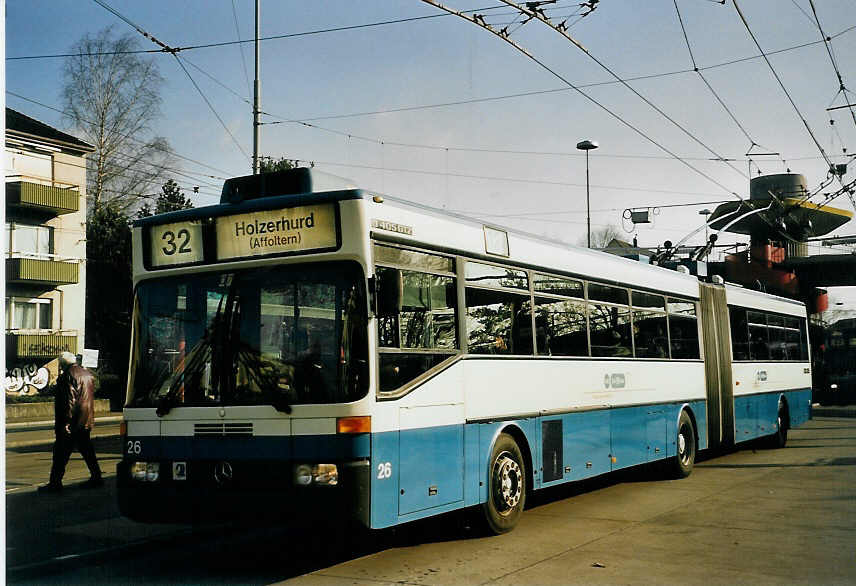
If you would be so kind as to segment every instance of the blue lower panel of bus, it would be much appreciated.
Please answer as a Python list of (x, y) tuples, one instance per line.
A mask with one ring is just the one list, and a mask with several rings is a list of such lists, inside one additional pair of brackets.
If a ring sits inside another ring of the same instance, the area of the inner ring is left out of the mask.
[(489, 465), (492, 448), (499, 433), (512, 433), (519, 444), (532, 474), (532, 482), (535, 489), (588, 478), (620, 469), (674, 456), (676, 452), (677, 421), (685, 404), (696, 423), (699, 450), (707, 448), (706, 409), (704, 401), (660, 404), (577, 412), (512, 420), (482, 422), (372, 434), (371, 526), (381, 528), (485, 502), (487, 498)]
[(748, 395), (735, 397), (734, 406), (735, 436), (735, 443), (748, 441), (773, 434), (776, 430), (779, 400), (783, 398), (786, 403), (790, 420), (788, 425), (795, 427), (805, 423), (810, 417), (810, 409), (811, 389), (776, 392)]

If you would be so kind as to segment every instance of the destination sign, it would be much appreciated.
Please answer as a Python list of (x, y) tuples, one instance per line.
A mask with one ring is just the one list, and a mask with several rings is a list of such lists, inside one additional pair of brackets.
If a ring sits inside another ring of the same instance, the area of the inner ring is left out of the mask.
[(152, 226), (150, 230), (150, 266), (155, 267), (189, 264), (203, 261), (202, 226), (201, 221), (189, 221)]
[(305, 251), (335, 247), (337, 243), (335, 203), (323, 204), (276, 210), (266, 210), (216, 218), (217, 260)]

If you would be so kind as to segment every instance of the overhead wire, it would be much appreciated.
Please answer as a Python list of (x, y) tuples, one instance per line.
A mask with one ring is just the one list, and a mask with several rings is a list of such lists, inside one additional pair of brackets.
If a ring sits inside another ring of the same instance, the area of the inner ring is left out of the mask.
[[(239, 49), (241, 57), (241, 61), (247, 85), (248, 91), (247, 97), (251, 97), (253, 94), (252, 86), (249, 77), (243, 45), (239, 45)], [(235, 0), (232, 0), (232, 11), (236, 33), (236, 38), (240, 41), (240, 28), (238, 22), (237, 10)]]
[(677, 0), (673, 0), (677, 16), (693, 68), (693, 71), (697, 73), (699, 77), (710, 92), (750, 143), (749, 153), (755, 146), (761, 146), (749, 133), (741, 122), (737, 118), (732, 111), (712, 86), (709, 81), (698, 67), (694, 54)]
[[(44, 108), (68, 116), (72, 116), (69, 112), (22, 95), (7, 89), (6, 93), (17, 98)], [(226, 175), (234, 176), (234, 173), (217, 168), (210, 165), (177, 153), (169, 149), (168, 151), (171, 155), (181, 159)], [(139, 144), (147, 144), (147, 141), (135, 138), (127, 135), (127, 139)], [(95, 124), (90, 120), (80, 119), (88, 124)], [(221, 177), (209, 176), (216, 179), (221, 179)]]
[(620, 83), (693, 141), (722, 161), (735, 172), (748, 179), (745, 173), (738, 169), (693, 133), (691, 132), (652, 101), (641, 93), (615, 73), (611, 68), (593, 54), (565, 30), (559, 28), (543, 15), (527, 6), (521, 6), (510, 0), (499, 0), (505, 4), (514, 7), (546, 25), (561, 35), (570, 42)]
[[(382, 171), (389, 171), (405, 173), (429, 175), (446, 175), (457, 178), (487, 180), (514, 183), (526, 183), (567, 187), (577, 187), (584, 188), (586, 184), (540, 179), (495, 176), (423, 170), (418, 169), (398, 168), (326, 161), (317, 159), (290, 159), (297, 162), (317, 166), (330, 166)], [(676, 195), (695, 195), (709, 197), (713, 197), (718, 194), (702, 192), (691, 192), (684, 190), (667, 190), (637, 186), (629, 187), (602, 185), (591, 185), (591, 187), (621, 191), (660, 193)]]
[(442, 10), (447, 11), (483, 28), (506, 42), (525, 55), (552, 75), (571, 87), (585, 98), (630, 129), (698, 174), (727, 192), (742, 200), (741, 196), (728, 188), (717, 180), (689, 163), (638, 128), (579, 88), (545, 63), (516, 42), (506, 36), (499, 35), (497, 31), (489, 27), (485, 27), (467, 15), (444, 6), (433, 0), (421, 0)]
[[(815, 5), (813, 0), (809, 0), (813, 15), (819, 32), (824, 42), (824, 46), (829, 57), (839, 83), (839, 89), (836, 97), (843, 93), (845, 99), (845, 103), (849, 102), (847, 94), (848, 90), (845, 86), (841, 72), (837, 62), (833, 54), (831, 44), (831, 38), (826, 36), (818, 16)], [(855, 126), (856, 124), (856, 113), (852, 104), (848, 104), (848, 108), (850, 112)]]
[(238, 149), (245, 157), (249, 161), (250, 157), (237, 140), (192, 76), (177, 54), (180, 49), (174, 48), (161, 41), (120, 13), (102, 0), (92, 0), (97, 4), (116, 16), (121, 20), (128, 24), (144, 37), (150, 40), (159, 46), (166, 52), (172, 54), (181, 68), (210, 110), (232, 140), (232, 141)]
[(749, 24), (737, 1), (738, 0), (732, 0), (737, 12), (747, 31), (758, 49), (761, 53), (766, 63), (800, 119), (805, 127), (807, 131), (829, 167), (831, 167), (832, 163), (823, 147), (819, 142), (805, 117), (802, 113), (789, 92), (761, 46)]

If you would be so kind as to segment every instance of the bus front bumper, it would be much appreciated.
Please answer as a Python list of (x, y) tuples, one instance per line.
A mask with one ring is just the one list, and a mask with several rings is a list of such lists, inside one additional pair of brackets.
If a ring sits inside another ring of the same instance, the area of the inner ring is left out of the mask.
[(335, 485), (317, 485), (301, 486), (294, 483), (293, 464), (286, 462), (230, 462), (226, 471), (220, 462), (189, 462), (186, 479), (174, 479), (168, 469), (153, 482), (133, 479), (130, 469), (134, 461), (124, 460), (117, 465), (118, 506), (122, 515), (136, 521), (159, 523), (197, 523), (257, 519), (261, 520), (339, 518), (348, 518), (369, 526), (370, 481), (368, 460), (337, 462), (338, 480)]

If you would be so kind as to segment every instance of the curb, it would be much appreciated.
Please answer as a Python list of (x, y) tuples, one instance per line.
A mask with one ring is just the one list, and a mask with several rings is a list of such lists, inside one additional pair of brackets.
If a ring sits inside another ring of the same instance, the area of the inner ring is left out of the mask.
[[(9, 430), (30, 429), (34, 430), (41, 429), (51, 429), (54, 425), (54, 419), (49, 420), (31, 421), (7, 423), (5, 428)], [(95, 420), (96, 423), (117, 423), (122, 421), (123, 417), (121, 414), (116, 416), (96, 417)]]
[[(12, 423), (6, 423), (5, 448), (18, 448), (38, 446), (49, 446), (54, 444), (55, 439), (53, 436), (36, 439), (31, 439), (13, 440), (15, 433), (8, 433), (9, 431), (18, 432), (52, 430), (54, 425), (53, 420), (46, 420), (42, 421), (36, 421)], [(123, 416), (111, 416), (109, 417), (99, 417), (95, 419), (96, 425), (110, 425), (119, 423), (123, 420)], [(94, 432), (90, 436), (92, 440), (107, 438), (118, 437), (119, 435), (118, 431), (98, 431), (97, 426)]]
[(811, 411), (812, 417), (835, 417), (856, 418), (856, 406), (817, 406), (813, 405)]

